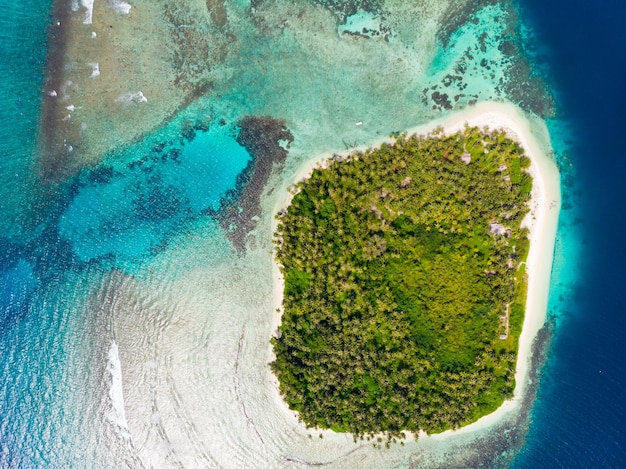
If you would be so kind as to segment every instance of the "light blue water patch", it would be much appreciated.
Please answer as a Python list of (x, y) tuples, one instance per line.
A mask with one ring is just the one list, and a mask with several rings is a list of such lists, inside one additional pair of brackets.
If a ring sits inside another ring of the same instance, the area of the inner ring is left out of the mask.
[(185, 230), (172, 237), (168, 242), (168, 248), (160, 252), (137, 268), (133, 269), (133, 277), (138, 280), (155, 282), (160, 281), (167, 283), (177, 280), (189, 272), (229, 261), (233, 251), (233, 246), (226, 237), (226, 233), (215, 219), (202, 217), (191, 221), (185, 226)]
[(182, 147), (182, 152), (176, 170), (168, 171), (165, 175), (165, 182), (181, 189), (195, 215), (209, 207), (215, 210), (219, 208), (221, 197), (228, 191), (234, 188), (237, 176), (248, 163), (250, 156), (244, 148), (239, 145), (233, 137), (222, 132), (199, 132), (192, 141)]
[(135, 205), (140, 204), (143, 196), (137, 189), (138, 181), (134, 174), (118, 177), (110, 184), (87, 187), (79, 193), (61, 219), (59, 225), (61, 235), (71, 241), (75, 254), (84, 261), (108, 255), (114, 255), (124, 257), (137, 257), (154, 245), (158, 243), (159, 237), (156, 230), (168, 228), (156, 220), (151, 222), (138, 215)]
[(225, 129), (219, 129), (197, 132), (191, 141), (156, 146), (146, 155), (145, 145), (136, 147), (141, 151), (133, 161), (103, 164), (91, 172), (85, 172), (81, 177), (83, 184), (59, 221), (59, 234), (71, 243), (75, 254), (83, 261), (107, 257), (126, 263), (141, 259), (164, 245), (172, 234), (185, 223), (209, 210), (219, 209), (221, 199), (231, 190), (235, 189), (238, 175), (248, 164), (250, 156)]

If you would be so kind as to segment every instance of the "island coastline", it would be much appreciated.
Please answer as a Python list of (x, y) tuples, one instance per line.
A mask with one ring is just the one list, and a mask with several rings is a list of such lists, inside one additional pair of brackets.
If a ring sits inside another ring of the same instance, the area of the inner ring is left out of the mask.
[[(527, 386), (529, 374), (533, 340), (545, 322), (549, 289), (549, 284), (560, 203), (560, 189), (558, 168), (550, 156), (547, 130), (538, 125), (536, 129), (515, 105), (507, 103), (482, 102), (440, 119), (406, 130), (406, 135), (427, 134), (441, 127), (446, 135), (460, 131), (466, 126), (504, 130), (508, 136), (520, 144), (531, 161), (529, 172), (533, 179), (529, 213), (522, 224), (529, 229), (530, 248), (526, 262), (526, 271), (528, 275), (528, 286), (524, 322), (520, 336), (515, 376), (516, 385), (513, 398), (506, 401), (494, 412), (483, 417), (473, 423), (455, 430), (449, 430), (431, 436), (438, 439), (483, 429), (494, 425), (511, 412), (518, 409)], [(366, 146), (355, 147), (347, 151), (321, 154), (305, 163), (288, 183), (288, 187), (310, 176), (314, 169), (326, 167), (333, 157), (344, 157), (352, 153), (378, 147), (384, 143), (391, 143), (395, 140), (389, 136)], [(284, 283), (279, 264), (274, 262), (274, 301), (277, 311), (282, 314), (282, 298)], [(277, 213), (289, 206), (293, 194), (285, 190), (285, 195), (277, 201), (273, 213)], [(273, 375), (276, 403), (297, 419), (297, 414), (288, 409), (278, 390), (278, 379)], [(277, 330), (280, 323), (280, 315), (276, 314), (272, 330)], [(272, 226), (272, 233), (276, 230), (277, 223), (276, 219)], [(420, 437), (426, 436), (424, 432), (420, 432)], [(274, 355), (270, 348), (270, 357)]]

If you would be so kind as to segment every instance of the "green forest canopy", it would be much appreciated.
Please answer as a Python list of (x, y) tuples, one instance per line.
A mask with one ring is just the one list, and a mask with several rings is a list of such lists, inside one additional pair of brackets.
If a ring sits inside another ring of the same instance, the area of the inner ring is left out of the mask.
[(513, 394), (517, 346), (524, 316), (526, 285), (523, 265), (528, 249), (527, 231), (519, 226), (528, 210), (532, 179), (525, 170), (531, 164), (520, 146), (501, 131), (466, 127), (464, 131), (446, 137), (440, 129), (428, 136), (399, 137), (395, 143), (333, 161), (327, 169), (315, 169), (310, 178), (298, 184), (290, 207), (281, 213), (275, 239), (276, 253), (285, 281), (280, 338), (271, 339), (277, 359), (270, 365), (280, 380), (280, 390), (287, 403), (307, 426), (327, 428), (361, 437), (384, 431), (390, 439), (403, 435), (402, 430), (434, 433), (464, 425), (492, 412)]

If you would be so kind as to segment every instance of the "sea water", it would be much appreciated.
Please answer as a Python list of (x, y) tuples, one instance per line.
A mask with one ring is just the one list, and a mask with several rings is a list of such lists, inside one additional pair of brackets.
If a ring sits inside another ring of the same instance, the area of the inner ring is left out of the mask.
[(553, 135), (566, 129), (568, 164), (562, 171), (565, 198), (559, 230), (556, 271), (550, 303), (550, 317), (556, 325), (548, 360), (545, 366), (527, 440), (513, 467), (623, 467), (626, 463), (626, 439), (622, 428), (626, 412), (624, 386), (626, 379), (624, 334), (626, 330), (624, 288), (626, 279), (622, 265), (626, 255), (620, 233), (625, 219), (623, 177), (625, 168), (622, 135), (626, 120), (623, 113), (624, 95), (619, 77), (626, 68), (626, 56), (623, 48), (615, 46), (626, 41), (624, 30), (621, 26), (626, 18), (624, 2), (608, 1), (591, 8), (583, 1), (572, 2), (523, 0), (519, 2), (529, 25), (535, 32), (537, 46), (536, 63), (547, 71), (558, 95), (560, 108)]
[(228, 131), (220, 127), (197, 131), (193, 130), (191, 135), (178, 141), (165, 143), (160, 140), (167, 130), (119, 152), (111, 163), (101, 165), (97, 171), (86, 171), (76, 179), (73, 197), (57, 221), (60, 237), (71, 244), (72, 250), (79, 260), (84, 262), (106, 258), (119, 266), (125, 263), (129, 266), (165, 247), (168, 237), (208, 209), (217, 211), (225, 194), (235, 186), (237, 177), (248, 164), (250, 156)]
[(0, 172), (2, 180), (0, 187), (0, 223), (2, 223), (2, 233), (8, 238), (26, 239), (30, 236), (29, 232), (33, 227), (28, 217), (33, 214), (28, 209), (38, 197), (37, 182), (32, 172), (32, 167), (36, 159), (36, 143), (41, 95), (42, 76), (45, 57), (46, 30), (50, 1), (39, 1), (23, 5), (15, 5), (11, 2), (3, 2), (2, 7), (7, 12), (0, 21), (0, 41), (3, 45), (0, 49), (0, 71), (3, 77), (1, 88), (2, 111), (0, 115)]
[[(597, 103), (596, 112), (576, 107), (578, 94), (565, 84), (588, 90), (589, 83), (577, 65), (575, 82), (555, 62), (564, 44), (549, 41), (531, 0), (518, 5), (465, 2), (424, 2), (418, 11), (406, 3), (390, 1), (358, 10), (338, 2), (225, 2), (226, 26), (209, 15), (203, 2), (171, 3), (190, 15), (173, 23), (201, 32), (195, 44), (203, 51), (205, 35), (229, 45), (224, 56), (212, 49), (179, 62), (146, 41), (117, 45), (125, 54), (102, 55), (90, 28), (105, 27), (102, 5), (93, 4), (91, 25), (83, 25), (84, 8), (76, 11), (82, 42), (67, 46), (74, 63), (64, 72), (73, 78), (70, 114), (86, 123), (85, 155), (75, 146), (71, 177), (44, 185), (37, 137), (50, 2), (3, 3), (0, 66), (6, 79), (0, 84), (2, 225), (0, 280), (3, 311), (0, 334), (0, 465), (8, 467), (170, 467), (289, 467), (301, 461), (345, 467), (506, 465), (518, 450), (517, 467), (619, 466), (624, 453), (619, 439), (620, 391), (619, 345), (609, 355), (606, 343), (617, 343), (623, 323), (618, 314), (620, 270), (609, 270), (593, 228), (602, 225), (604, 239), (618, 236), (619, 204), (603, 217), (593, 204), (607, 201), (619, 183), (598, 185), (597, 181), (619, 173), (619, 150), (609, 137), (618, 132), (592, 125), (619, 93), (617, 83), (613, 100), (587, 92), (585, 103)], [(431, 441), (378, 451), (345, 435), (309, 431), (275, 403), (276, 393), (267, 364), (272, 358), (267, 342), (276, 329), (272, 292), (271, 219), (277, 197), (303, 162), (324, 151), (340, 151), (419, 124), (476, 100), (505, 99), (550, 117), (551, 100), (540, 81), (542, 72), (556, 83), (557, 114), (547, 120), (563, 179), (565, 202), (557, 241), (550, 302), (554, 336), (525, 443), (526, 419), (498, 434), (469, 436), (452, 442)], [(237, 123), (245, 114), (283, 119), (295, 138), (283, 168), (276, 167), (260, 199), (261, 215), (243, 253), (228, 241), (229, 226), (215, 216), (225, 198), (236, 197), (237, 179), (252, 158), (237, 141)], [(163, 35), (163, 16), (139, 2), (113, 2), (112, 30), (132, 29), (144, 37)], [(164, 83), (175, 75), (178, 67), (207, 89), (185, 105), (177, 91), (150, 84), (136, 70), (147, 70), (154, 83)], [(118, 97), (141, 88), (144, 99), (102, 108), (98, 96)], [(599, 284), (578, 276), (585, 270), (608, 273)], [(605, 293), (602, 304), (584, 287), (586, 281)], [(583, 58), (589, 44), (582, 40), (574, 57)], [(580, 179), (593, 169), (605, 171), (595, 178)], [(604, 125), (620, 123), (618, 113)], [(118, 65), (120, 83), (110, 74)], [(206, 24), (192, 23), (206, 16)], [(588, 412), (580, 412), (583, 398)]]

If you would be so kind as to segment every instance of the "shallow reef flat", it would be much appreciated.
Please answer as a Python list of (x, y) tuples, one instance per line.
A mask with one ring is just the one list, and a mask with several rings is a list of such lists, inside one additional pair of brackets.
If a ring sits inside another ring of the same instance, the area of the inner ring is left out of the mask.
[(164, 124), (175, 112), (207, 89), (208, 83), (197, 75), (222, 60), (228, 39), (212, 28), (209, 13), (204, 2), (159, 2), (136, 0), (132, 4), (117, 0), (97, 1), (56, 1), (50, 28), (51, 46), (48, 59), (42, 118), (42, 173), (46, 180), (59, 180), (99, 161), (110, 150), (136, 140), (145, 133)]
[[(337, 139), (366, 141), (370, 135), (408, 127), (419, 116), (429, 117), (483, 99), (509, 99), (542, 116), (552, 112), (542, 82), (533, 76), (520, 49), (518, 27), (513, 5), (479, 1), (421, 2), (418, 6), (397, 1), (340, 2), (310, 1), (278, 2), (259, 0), (248, 2), (212, 0), (183, 2), (102, 0), (57, 1), (54, 8), (42, 114), (41, 171), (46, 180), (57, 181), (96, 163), (112, 151), (155, 131), (192, 103), (197, 103), (196, 112), (233, 123), (247, 115), (266, 115), (287, 121), (288, 127), (315, 138), (314, 147), (323, 141), (334, 146)], [(358, 120), (365, 124), (357, 133), (353, 123)]]

